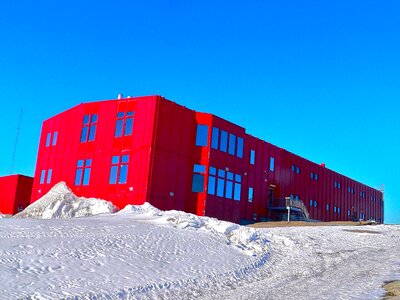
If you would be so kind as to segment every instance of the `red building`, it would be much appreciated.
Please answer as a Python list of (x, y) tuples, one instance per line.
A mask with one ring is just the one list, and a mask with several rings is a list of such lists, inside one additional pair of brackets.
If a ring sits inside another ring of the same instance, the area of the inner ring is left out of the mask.
[(0, 177), (0, 213), (5, 214), (14, 214), (26, 208), (30, 203), (31, 194), (33, 182), (33, 178), (28, 176), (20, 175), (9, 175)]
[(81, 104), (47, 120), (43, 124), (32, 194), (32, 202), (43, 196), (56, 182), (65, 181), (78, 196), (97, 197), (110, 200), (120, 208), (128, 204), (141, 204), (146, 201), (163, 210), (175, 209), (231, 221), (245, 223), (287, 217), (286, 207), (290, 205), (292, 217), (299, 213), (311, 219), (327, 221), (359, 219), (372, 219), (383, 223), (383, 194), (379, 191), (250, 135), (241, 127), (211, 114), (194, 111), (158, 96), (148, 96), (95, 102)]

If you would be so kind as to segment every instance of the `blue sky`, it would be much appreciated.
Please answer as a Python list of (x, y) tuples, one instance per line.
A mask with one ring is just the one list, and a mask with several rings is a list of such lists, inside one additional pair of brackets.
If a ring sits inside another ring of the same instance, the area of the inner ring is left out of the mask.
[(118, 93), (132, 96), (158, 94), (193, 109), (213, 113), (244, 127), (252, 134), (318, 163), (324, 162), (329, 168), (374, 187), (385, 184), (385, 222), (400, 223), (400, 209), (397, 203), (400, 192), (400, 103), (400, 3), (396, 1), (227, 1), (63, 1), (0, 0), (0, 126), (2, 141), (0, 152), (0, 175), (9, 175), (19, 113), (23, 110), (22, 128), (17, 148), (14, 172), (33, 175), (42, 120), (82, 102), (115, 98)]

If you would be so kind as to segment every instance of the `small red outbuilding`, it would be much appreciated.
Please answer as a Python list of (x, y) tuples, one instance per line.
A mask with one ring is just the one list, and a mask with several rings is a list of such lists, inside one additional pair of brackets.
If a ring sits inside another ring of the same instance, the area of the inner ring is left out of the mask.
[(24, 209), (30, 204), (31, 192), (32, 192), (33, 178), (31, 177), (18, 174), (13, 175), (5, 176), (0, 177), (0, 213), (5, 214), (15, 214)]

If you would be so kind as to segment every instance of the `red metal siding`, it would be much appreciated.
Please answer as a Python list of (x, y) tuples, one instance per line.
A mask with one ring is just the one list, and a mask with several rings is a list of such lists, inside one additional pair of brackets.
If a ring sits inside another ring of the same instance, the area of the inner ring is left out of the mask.
[(0, 212), (3, 214), (15, 214), (20, 211), (24, 209), (29, 205), (30, 201), (31, 194), (32, 188), (33, 178), (31, 177), (20, 175), (12, 175), (8, 176), (0, 177)]
[[(51, 118), (43, 123), (32, 197), (34, 202), (55, 184), (63, 179), (78, 195), (96, 197), (112, 200), (117, 206), (122, 207), (128, 204), (139, 204), (148, 201), (161, 209), (177, 209), (236, 222), (262, 221), (268, 219), (271, 213), (269, 209), (269, 194), (271, 189), (274, 198), (283, 198), (291, 195), (296, 196), (305, 203), (312, 219), (327, 221), (351, 219), (354, 213), (358, 219), (363, 213), (365, 219), (372, 218), (382, 221), (383, 215), (382, 193), (292, 153), (247, 134), (243, 128), (213, 115), (194, 111), (158, 96), (147, 96), (82, 104)], [(207, 192), (210, 167), (241, 177), (240, 201), (227, 198), (228, 190), (239, 182), (226, 180), (223, 196), (212, 195)], [(243, 138), (243, 158), (211, 147), (213, 126), (228, 133), (228, 146), (231, 138), (237, 144), (237, 137)], [(109, 184), (109, 180), (112, 156), (129, 154), (129, 168), (127, 184)], [(133, 133), (129, 136), (114, 137), (117, 112), (134, 111)], [(84, 115), (98, 114), (96, 134), (94, 141), (80, 143), (80, 137)], [(90, 184), (86, 186), (75, 186), (75, 176), (78, 160), (92, 159)], [(205, 167), (203, 192), (192, 192), (193, 169), (196, 163)], [(196, 146), (197, 124), (208, 125), (208, 143), (204, 146)], [(47, 133), (58, 132), (57, 145), (46, 146)], [(41, 171), (52, 169), (52, 175), (50, 182), (40, 183)], [(251, 150), (255, 151), (255, 164), (249, 163)], [(253, 188), (253, 200), (249, 203), (248, 196), (249, 187)], [(274, 157), (274, 171), (270, 170), (270, 158)], [(311, 179), (311, 172), (318, 175), (318, 180)], [(354, 188), (354, 193), (348, 191), (348, 187)], [(334, 184), (340, 182), (340, 189)], [(371, 196), (376, 197), (376, 201), (371, 200)], [(351, 216), (347, 216), (350, 209)]]

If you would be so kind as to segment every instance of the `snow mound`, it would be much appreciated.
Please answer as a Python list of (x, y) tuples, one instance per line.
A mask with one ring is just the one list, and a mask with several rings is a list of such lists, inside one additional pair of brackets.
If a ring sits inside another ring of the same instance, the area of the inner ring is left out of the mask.
[(156, 223), (156, 224), (170, 226), (181, 229), (202, 231), (209, 232), (220, 238), (223, 242), (236, 247), (245, 254), (255, 256), (264, 255), (268, 250), (268, 240), (262, 236), (260, 232), (256, 229), (239, 225), (234, 223), (219, 220), (214, 218), (198, 216), (193, 214), (173, 210), (169, 211), (162, 211), (154, 207), (147, 202), (142, 205), (129, 205), (117, 213), (117, 215), (125, 215), (137, 221)]
[(16, 218), (30, 218), (41, 219), (64, 218), (68, 218), (90, 216), (105, 213), (112, 213), (118, 210), (112, 203), (104, 200), (93, 198), (77, 197), (68, 187), (65, 182), (61, 182), (53, 186), (53, 187), (47, 194), (30, 205), (23, 211), (13, 216)]

